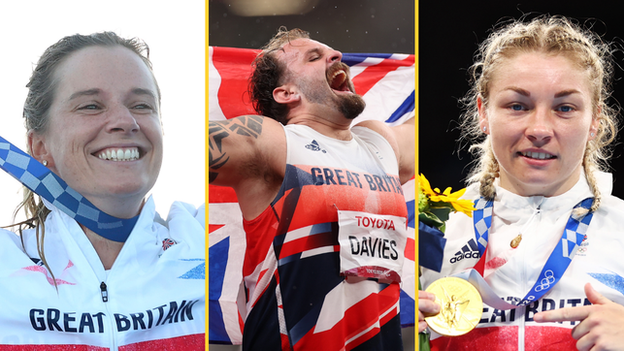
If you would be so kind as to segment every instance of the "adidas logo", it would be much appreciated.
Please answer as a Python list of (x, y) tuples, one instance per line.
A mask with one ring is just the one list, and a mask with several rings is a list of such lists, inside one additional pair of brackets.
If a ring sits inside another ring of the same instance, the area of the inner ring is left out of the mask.
[(479, 252), (478, 247), (474, 238), (467, 243), (467, 244), (463, 246), (461, 250), (455, 253), (454, 257), (451, 258), (450, 261), (451, 264), (459, 262), (465, 258), (467, 259), (471, 258), (478, 259), (479, 257)]
[(306, 148), (313, 151), (321, 151), (326, 154), (326, 150), (322, 149), (316, 140), (314, 140), (309, 144), (305, 145), (305, 149)]

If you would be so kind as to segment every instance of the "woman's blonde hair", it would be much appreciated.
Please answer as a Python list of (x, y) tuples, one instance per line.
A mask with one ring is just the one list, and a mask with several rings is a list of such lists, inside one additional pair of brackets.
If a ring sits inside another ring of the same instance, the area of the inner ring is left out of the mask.
[(489, 136), (484, 134), (480, 129), (477, 99), (481, 98), (485, 107), (488, 103), (491, 84), (494, 73), (501, 63), (521, 53), (539, 52), (554, 55), (562, 55), (576, 63), (582, 69), (588, 72), (591, 86), (593, 90), (592, 103), (592, 111), (599, 124), (595, 137), (588, 142), (583, 159), (583, 165), (586, 177), (595, 198), (592, 210), (598, 209), (602, 197), (596, 183), (595, 171), (607, 169), (607, 161), (611, 156), (609, 146), (616, 136), (618, 125), (617, 116), (620, 109), (606, 104), (612, 92), (611, 84), (613, 73), (612, 45), (604, 41), (594, 32), (584, 29), (572, 20), (561, 16), (541, 16), (530, 21), (518, 20), (496, 29), (480, 46), (475, 57), (475, 62), (469, 70), (472, 88), (462, 100), (465, 108), (461, 123), (463, 138), (472, 143), (470, 150), (478, 157), (469, 177), (469, 183), (480, 182), (480, 192), (483, 197), (493, 199), (495, 195), (494, 179), (499, 176), (499, 165), (493, 153)]

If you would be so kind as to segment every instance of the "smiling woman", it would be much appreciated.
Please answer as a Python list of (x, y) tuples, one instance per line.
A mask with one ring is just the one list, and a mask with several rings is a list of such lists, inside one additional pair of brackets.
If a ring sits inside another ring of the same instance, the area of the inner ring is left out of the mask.
[[(81, 349), (103, 348), (115, 350), (122, 346), (147, 350), (161, 349), (204, 350), (204, 326), (205, 286), (203, 270), (205, 250), (204, 209), (174, 202), (166, 222), (156, 211), (153, 199), (146, 196), (158, 178), (163, 156), (163, 140), (160, 113), (160, 92), (149, 61), (147, 45), (137, 39), (123, 39), (111, 31), (88, 35), (71, 35), (49, 47), (41, 57), (28, 84), (29, 92), (24, 109), (30, 154), (53, 172), (40, 181), (44, 186), (34, 188), (38, 194), (28, 190), (23, 204), (28, 220), (18, 224), (20, 235), (2, 229), (0, 235), (5, 243), (0, 249), (0, 290), (10, 303), (0, 317), (0, 344), (48, 350), (47, 345)], [(105, 214), (118, 219), (113, 226), (99, 221)], [(85, 217), (96, 221), (95, 227), (84, 221)], [(83, 206), (83, 198), (97, 208)], [(63, 180), (70, 188), (58, 186)], [(118, 232), (130, 233), (119, 238)]]
[[(442, 277), (470, 271), (470, 282), (478, 286), (483, 302), (476, 329), (458, 337), (431, 332), (431, 345), (433, 350), (480, 349), (491, 348), (499, 350), (602, 349), (597, 345), (616, 345), (620, 350), (624, 342), (621, 338), (624, 312), (624, 265), (618, 257), (624, 249), (624, 234), (621, 223), (624, 212), (624, 201), (611, 195), (612, 179), (602, 168), (608, 157), (608, 145), (613, 141), (617, 128), (616, 110), (609, 102), (612, 74), (612, 46), (594, 33), (581, 27), (573, 20), (558, 16), (543, 16), (530, 20), (512, 21), (495, 29), (481, 45), (472, 68), (472, 88), (465, 98), (464, 133), (474, 142), (471, 147), (478, 159), (463, 199), (472, 201), (476, 207), (472, 219), (462, 215), (451, 215), (447, 223), (445, 255), (440, 272), (424, 269), (421, 279), (424, 288), (442, 284)], [(419, 332), (427, 328), (427, 319), (448, 308), (443, 296), (434, 297), (427, 293), (419, 295)], [(461, 319), (462, 310), (457, 310), (458, 316), (446, 319), (451, 328)]]
[(492, 80), (487, 105), (482, 97), (478, 98), (480, 125), (491, 138), (492, 150), (500, 166), (500, 186), (522, 196), (555, 196), (567, 192), (577, 181), (581, 173), (583, 156), (587, 142), (594, 137), (599, 123), (592, 102), (592, 86), (587, 72), (576, 69), (576, 63), (564, 56), (553, 56), (546, 54), (527, 53), (518, 55), (500, 64)]
[[(29, 142), (34, 158), (47, 161), (48, 167), (105, 213), (121, 218), (131, 218), (138, 214), (147, 193), (154, 185), (162, 162), (163, 144), (159, 110), (159, 95), (157, 86), (150, 69), (134, 51), (122, 46), (105, 47), (101, 46), (89, 46), (72, 53), (59, 64), (52, 76), (53, 80), (58, 80), (50, 110), (41, 115), (49, 115), (45, 130), (30, 130)], [(125, 159), (125, 153), (131, 154), (138, 153), (138, 159)], [(116, 155), (109, 159), (100, 156), (108, 153)]]

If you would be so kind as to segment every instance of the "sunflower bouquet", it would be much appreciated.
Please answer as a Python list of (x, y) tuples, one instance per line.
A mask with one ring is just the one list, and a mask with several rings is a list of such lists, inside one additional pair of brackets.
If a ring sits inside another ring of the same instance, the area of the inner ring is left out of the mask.
[(465, 188), (452, 193), (452, 188), (448, 187), (442, 192), (437, 188), (432, 188), (429, 182), (422, 173), (419, 177), (419, 194), (418, 201), (419, 221), (429, 226), (439, 229), (443, 234), (445, 230), (445, 223), (448, 219), (451, 212), (461, 212), (471, 217), (474, 209), (472, 201), (459, 198), (466, 192)]

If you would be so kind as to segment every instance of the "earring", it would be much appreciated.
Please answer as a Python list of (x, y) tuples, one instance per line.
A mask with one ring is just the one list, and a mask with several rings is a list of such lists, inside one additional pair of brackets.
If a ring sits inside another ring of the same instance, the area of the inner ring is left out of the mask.
[(592, 138), (595, 136), (594, 132), (591, 132), (590, 135)]
[(48, 163), (47, 160), (43, 160), (42, 163), (44, 166), (47, 166)]
[(486, 132), (487, 128), (485, 125), (483, 128), (483, 132)]

